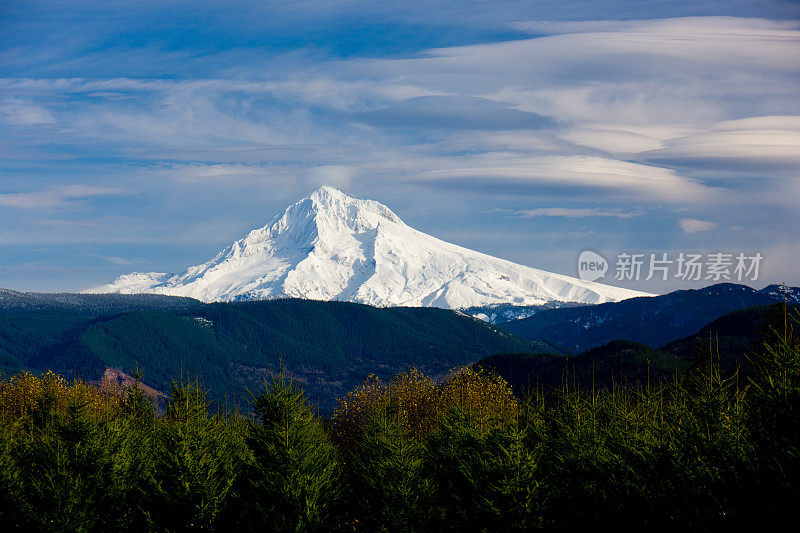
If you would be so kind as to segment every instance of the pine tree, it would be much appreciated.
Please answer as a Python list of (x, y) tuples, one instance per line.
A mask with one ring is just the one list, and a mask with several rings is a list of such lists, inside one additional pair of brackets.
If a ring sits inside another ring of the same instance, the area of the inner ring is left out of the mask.
[[(752, 497), (745, 509), (755, 506), (772, 521), (777, 521), (794, 519), (795, 507), (800, 500), (800, 397), (800, 340), (795, 332), (800, 320), (800, 315), (789, 312), (784, 303), (773, 318), (762, 345), (752, 357), (756, 371), (750, 381), (752, 390), (750, 396), (748, 418), (756, 453), (751, 469), (753, 480)], [(754, 523), (758, 516), (750, 516)]]
[(198, 381), (172, 386), (171, 399), (163, 423), (159, 424), (154, 451), (158, 461), (156, 466), (157, 496), (156, 521), (168, 530), (198, 529), (210, 529), (214, 527), (217, 518), (228, 502), (229, 494), (240, 474), (243, 440), (224, 414), (209, 414), (210, 405)]
[(501, 531), (524, 530), (539, 523), (537, 467), (536, 457), (526, 445), (526, 429), (515, 416), (512, 420), (498, 420), (488, 423), (481, 411), (474, 412), (469, 406), (452, 408), (429, 438), (428, 468), (432, 471), (435, 483), (436, 497), (440, 512), (438, 529), (460, 531)]
[(303, 391), (282, 371), (274, 376), (252, 403), (255, 419), (251, 424), (247, 441), (252, 457), (242, 489), (242, 516), (250, 528), (262, 528), (272, 531), (321, 531), (331, 529), (332, 512), (337, 504), (341, 489), (340, 480), (341, 473), (335, 450)]
[(348, 499), (352, 504), (352, 512), (357, 518), (358, 531), (429, 531), (432, 514), (432, 483), (426, 467), (424, 446), (415, 439), (398, 422), (396, 414), (381, 410), (376, 412), (364, 423), (361, 437), (347, 464), (349, 489)]

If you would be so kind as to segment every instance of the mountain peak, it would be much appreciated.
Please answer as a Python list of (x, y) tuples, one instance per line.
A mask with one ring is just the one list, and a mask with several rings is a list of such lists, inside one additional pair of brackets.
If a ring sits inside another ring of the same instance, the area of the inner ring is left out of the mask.
[(333, 187), (324, 186), (289, 207), (266, 226), (255, 230), (232, 244), (207, 263), (191, 267), (181, 274), (150, 273), (122, 276), (110, 284), (86, 292), (155, 293), (191, 297), (206, 301), (223, 301), (285, 297), (351, 301), (379, 306), (422, 306), (460, 308), (496, 304), (535, 305), (551, 302), (601, 303), (647, 294), (546, 272), (493, 257), (445, 242), (409, 227), (386, 206), (376, 201), (352, 197)]
[(355, 199), (335, 187), (324, 185), (315, 190), (311, 195), (307, 196), (315, 202), (324, 203), (329, 203), (333, 201), (354, 201)]
[(395, 213), (385, 205), (374, 200), (360, 199), (350, 196), (338, 189), (330, 186), (322, 186), (311, 194), (287, 209), (287, 213), (298, 206), (307, 206), (311, 208), (319, 226), (322, 218), (327, 218), (328, 223), (337, 222), (355, 230), (368, 229), (374, 229), (382, 222), (388, 221), (405, 225)]

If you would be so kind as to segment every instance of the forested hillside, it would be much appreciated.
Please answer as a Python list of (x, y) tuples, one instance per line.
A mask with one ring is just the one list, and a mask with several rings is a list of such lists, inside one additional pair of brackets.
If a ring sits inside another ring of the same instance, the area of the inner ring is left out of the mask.
[(658, 296), (636, 298), (590, 306), (546, 309), (527, 318), (498, 324), (513, 334), (532, 340), (545, 340), (571, 354), (578, 354), (586, 350), (604, 345), (616, 339), (625, 339), (645, 344), (651, 347), (658, 347), (693, 334), (710, 322), (730, 312), (747, 307), (772, 304), (782, 302), (785, 297), (789, 303), (800, 303), (800, 287), (783, 288), (773, 285), (757, 290), (747, 286), (728, 283), (723, 283), (694, 290), (680, 290)]
[[(743, 381), (754, 371), (748, 354), (758, 349), (758, 344), (769, 324), (781, 322), (782, 303), (770, 306), (755, 306), (731, 312), (704, 326), (693, 334), (660, 347), (650, 347), (645, 344), (624, 339), (617, 339), (603, 345), (572, 356), (549, 353), (521, 354), (496, 354), (479, 361), (475, 366), (496, 372), (509, 382), (520, 394), (530, 389), (547, 389), (567, 384), (588, 389), (611, 386), (633, 386), (673, 379), (698, 365), (698, 357), (703, 358), (711, 352), (723, 375), (738, 374)], [(789, 313), (800, 313), (800, 305), (789, 305)]]
[(104, 315), (103, 309), (55, 306), (21, 307), (0, 310), (0, 357), (5, 371), (50, 369), (96, 380), (107, 366), (133, 374), (138, 367), (146, 384), (165, 391), (174, 377), (199, 376), (215, 401), (240, 401), (249, 396), (245, 389), (258, 387), (280, 361), (324, 409), (329, 409), (334, 398), (345, 393), (371, 373), (384, 378), (415, 365), (433, 375), (443, 374), (455, 366), (471, 363), (494, 352), (551, 351), (549, 345), (522, 340), (482, 321), (453, 311), (431, 308), (378, 308), (353, 303), (285, 299), (236, 303), (200, 304), (180, 300), (169, 302), (172, 307), (136, 304), (139, 309)]

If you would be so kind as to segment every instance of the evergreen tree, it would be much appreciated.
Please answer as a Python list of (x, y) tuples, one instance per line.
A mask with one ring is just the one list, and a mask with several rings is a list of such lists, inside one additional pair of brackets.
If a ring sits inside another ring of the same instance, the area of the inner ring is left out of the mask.
[(81, 532), (100, 531), (116, 525), (116, 512), (120, 508), (113, 499), (111, 450), (102, 427), (86, 415), (86, 404), (71, 400), (64, 416), (52, 412), (52, 403), (46, 402), (42, 408), (50, 412), (37, 412), (37, 421), (48, 420), (46, 424), (34, 426), (29, 432), (18, 432), (8, 444), (7, 451), (13, 474), (7, 480), (7, 489), (11, 494), (14, 503), (13, 522), (26, 529), (45, 531)]
[(347, 463), (349, 491), (347, 495), (352, 507), (351, 512), (357, 519), (358, 531), (429, 531), (432, 514), (432, 483), (425, 460), (425, 448), (402, 428), (396, 417), (382, 410), (372, 415), (364, 424), (361, 438)]
[(241, 471), (244, 444), (243, 437), (224, 414), (210, 414), (205, 392), (197, 381), (174, 386), (171, 391), (171, 399), (163, 423), (159, 424), (155, 447), (157, 495), (156, 519), (161, 526), (172, 531), (201, 528), (210, 529), (215, 526), (217, 517), (228, 503), (229, 493)]
[(252, 454), (245, 481), (242, 485), (242, 515), (249, 528), (276, 531), (322, 531), (331, 529), (332, 513), (337, 504), (341, 488), (341, 473), (335, 450), (314, 410), (310, 405), (302, 389), (282, 371), (275, 375), (253, 402), (254, 421), (250, 425), (247, 442)]
[[(800, 500), (800, 397), (800, 338), (795, 334), (800, 318), (797, 314), (790, 314), (784, 304), (773, 318), (762, 345), (752, 358), (756, 371), (751, 381), (751, 389), (748, 417), (756, 453), (751, 469), (753, 498), (743, 510), (750, 509), (755, 505), (772, 520), (777, 521), (794, 519), (795, 506)], [(748, 516), (753, 523), (757, 520), (758, 516)]]
[(467, 408), (456, 406), (442, 420), (439, 427), (432, 433), (429, 442), (428, 468), (433, 472), (439, 515), (437, 529), (460, 531), (501, 531), (522, 530), (538, 524), (540, 515), (536, 457), (526, 445), (526, 429), (515, 416), (512, 420), (494, 419), (489, 424), (481, 412), (476, 413)]

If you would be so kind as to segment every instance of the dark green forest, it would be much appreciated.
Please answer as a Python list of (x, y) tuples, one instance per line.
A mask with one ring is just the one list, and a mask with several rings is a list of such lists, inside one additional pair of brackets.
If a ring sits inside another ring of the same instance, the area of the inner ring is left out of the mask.
[[(649, 298), (635, 298), (607, 304), (539, 310), (533, 317), (496, 327), (459, 312), (433, 308), (377, 308), (359, 304), (288, 299), (207, 304), (193, 299), (159, 295), (22, 293), (0, 289), (0, 372), (10, 375), (20, 371), (42, 372), (50, 369), (64, 376), (98, 381), (109, 368), (131, 375), (141, 368), (146, 384), (166, 394), (173, 378), (200, 377), (212, 403), (248, 408), (249, 390), (255, 389), (281, 365), (304, 389), (323, 412), (329, 415), (338, 399), (373, 373), (384, 380), (413, 366), (436, 378), (453, 368), (477, 362), (502, 374), (513, 386), (558, 384), (565, 369), (565, 354), (569, 354), (569, 365), (584, 385), (593, 376), (601, 382), (608, 382), (613, 368), (619, 380), (644, 380), (649, 374), (667, 377), (694, 355), (696, 337), (718, 336), (721, 364), (729, 370), (756, 337), (764, 317), (749, 313), (736, 322), (718, 323), (725, 314), (749, 306), (765, 307), (788, 294), (793, 300), (800, 292), (767, 287), (759, 291), (742, 285), (720, 284), (697, 290), (680, 291)], [(529, 354), (491, 357), (495, 354)]]
[[(741, 379), (747, 379), (753, 370), (748, 354), (753, 345), (757, 345), (771, 323), (779, 322), (783, 311), (782, 303), (742, 308), (729, 313), (707, 324), (691, 335), (670, 342), (656, 349), (636, 341), (617, 339), (575, 355), (548, 353), (495, 354), (475, 363), (481, 368), (495, 372), (505, 378), (518, 394), (524, 394), (531, 388), (549, 388), (561, 386), (566, 375), (576, 387), (610, 386), (614, 383), (628, 385), (670, 380), (690, 369), (697, 353), (713, 350), (721, 370), (726, 376), (737, 372)], [(788, 314), (800, 313), (800, 305), (787, 304)]]
[(53, 374), (19, 374), (0, 383), (0, 521), (10, 528), (45, 531), (251, 531), (511, 531), (542, 527), (608, 526), (637, 529), (755, 527), (793, 518), (800, 495), (800, 345), (795, 333), (799, 319), (786, 310), (771, 317), (771, 325), (748, 352), (748, 375), (724, 367), (714, 346), (699, 346), (687, 369), (668, 379), (587, 387), (566, 372), (559, 386), (515, 395), (505, 379), (488, 370), (460, 368), (434, 380), (414, 368), (385, 381), (372, 377), (339, 400), (330, 418), (321, 416), (298, 382), (285, 372), (274, 372), (254, 395), (247, 412), (213, 407), (199, 381), (175, 383), (163, 413), (138, 387), (99, 387)]
[[(553, 351), (546, 343), (523, 340), (478, 319), (447, 310), (432, 308), (380, 308), (345, 302), (324, 302), (293, 299), (231, 303), (206, 304), (185, 298), (146, 298), (142, 295), (73, 295), (81, 305), (66, 305), (57, 299), (0, 309), (0, 371), (10, 374), (24, 370), (40, 372), (50, 369), (65, 376), (99, 380), (106, 368), (122, 369), (131, 375), (138, 368), (144, 370), (145, 383), (166, 393), (173, 379), (199, 375), (213, 403), (237, 403), (245, 409), (250, 389), (257, 388), (280, 364), (299, 381), (324, 411), (330, 412), (337, 397), (347, 393), (373, 373), (384, 379), (415, 365), (431, 375), (443, 375), (456, 366), (466, 365), (494, 353)], [(85, 296), (95, 297), (85, 303)]]
[(791, 303), (800, 303), (800, 290), (796, 287), (782, 287), (771, 285), (759, 290), (743, 285), (728, 283), (720, 283), (699, 289), (679, 290), (657, 296), (631, 298), (620, 301), (588, 306), (569, 306), (543, 310), (528, 318), (498, 324), (511, 333), (526, 339), (545, 339), (565, 353), (578, 354), (619, 339), (634, 341), (655, 348), (685, 337), (693, 335), (704, 326), (728, 313), (748, 307), (772, 305), (784, 301)]

